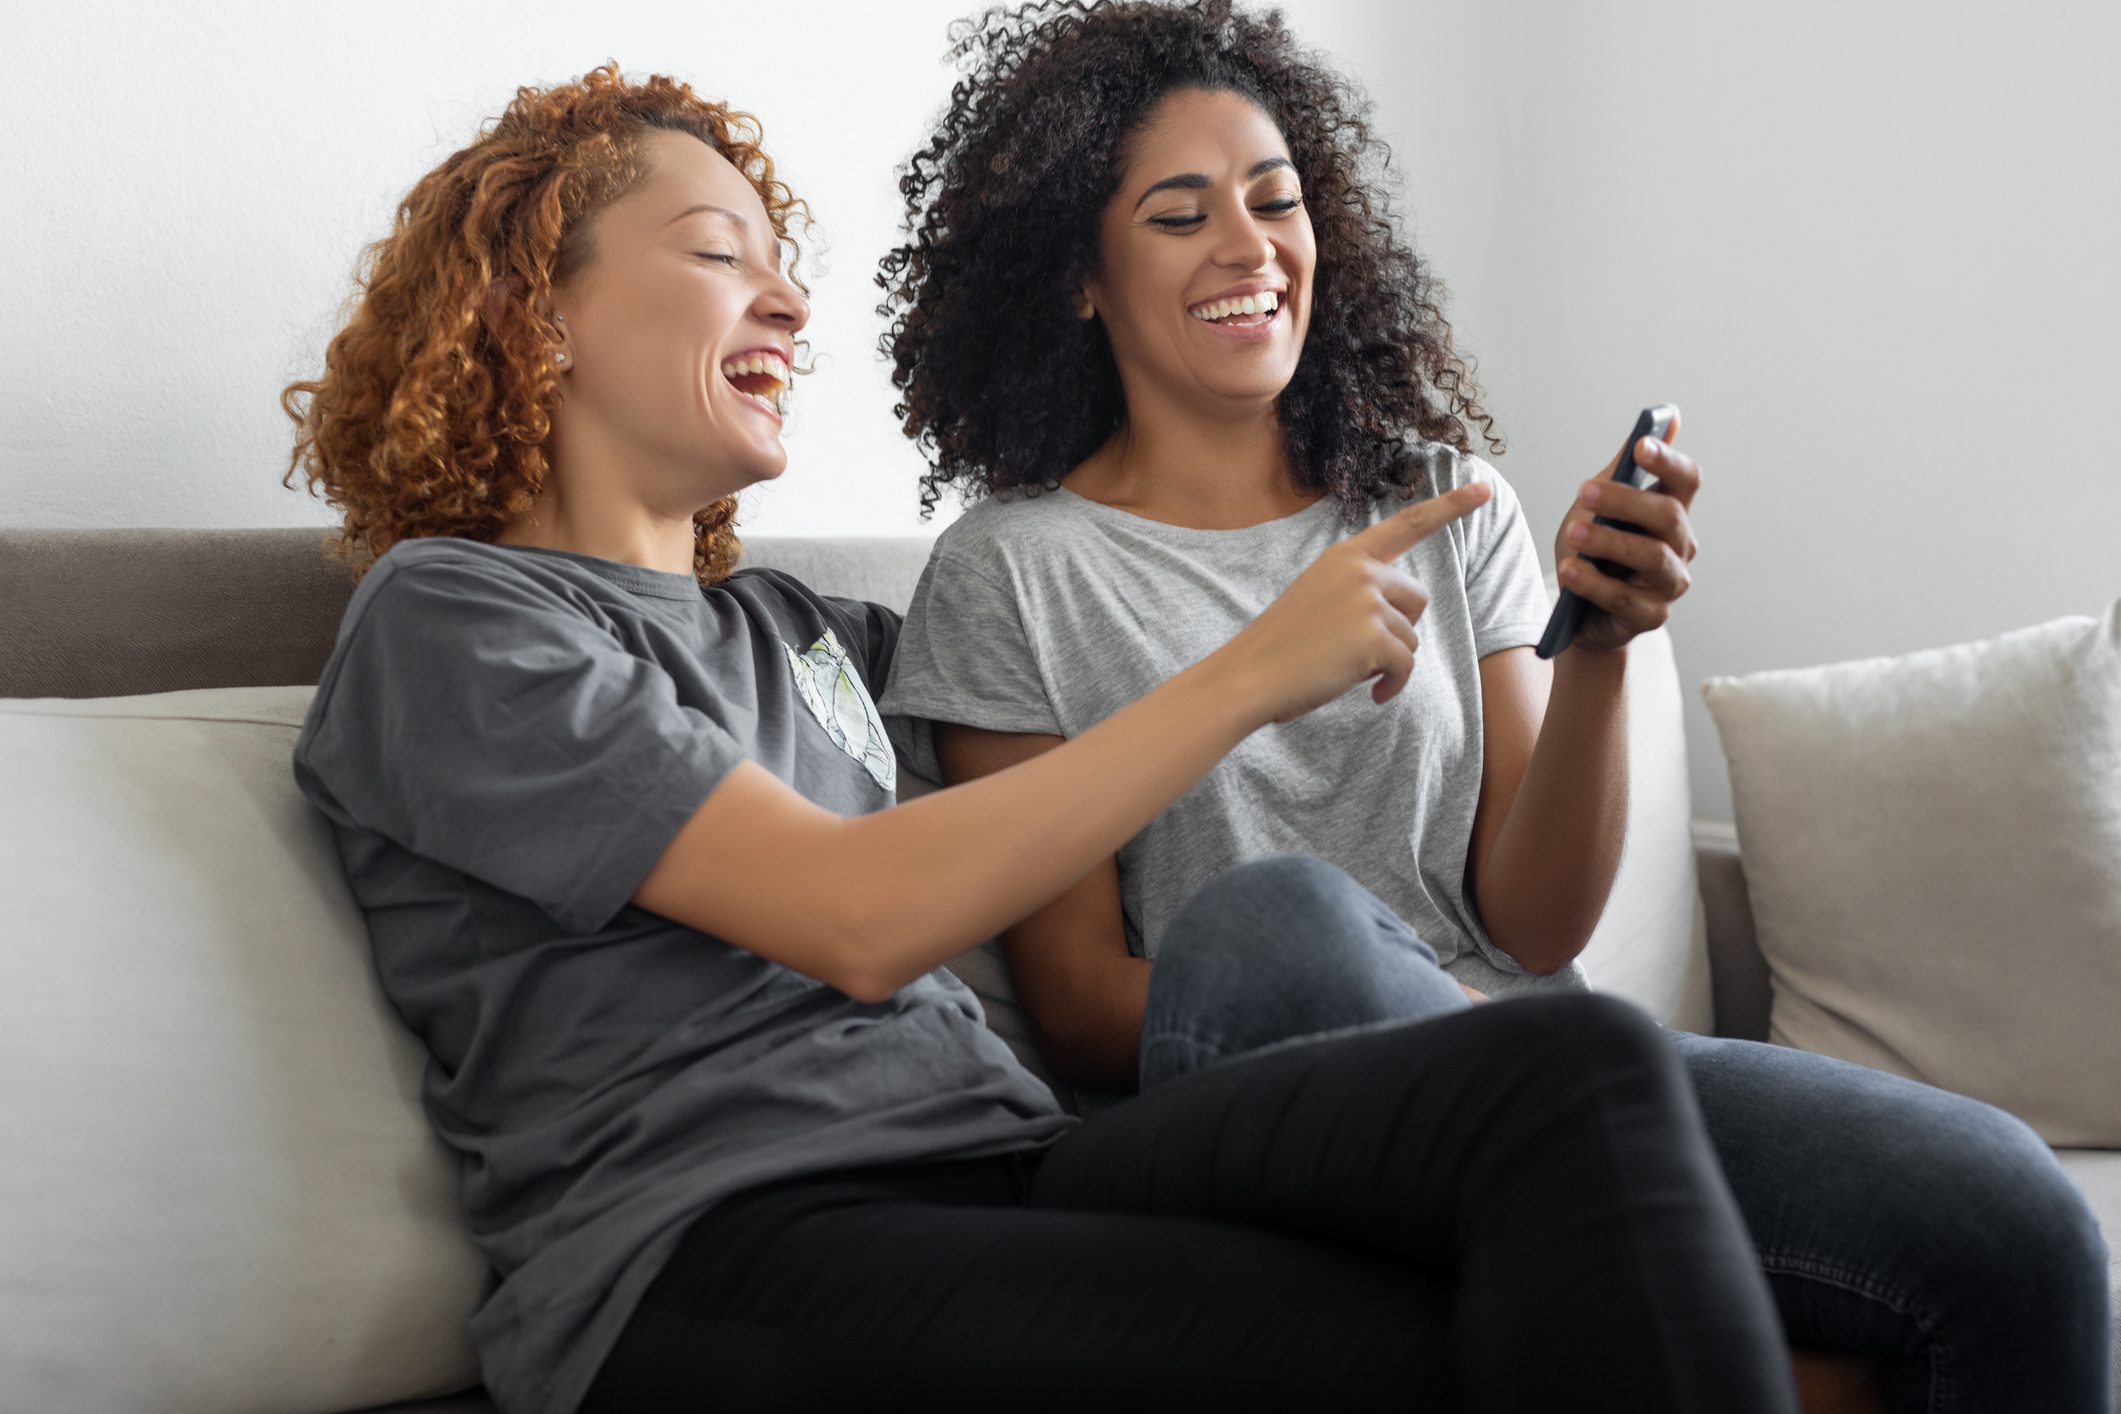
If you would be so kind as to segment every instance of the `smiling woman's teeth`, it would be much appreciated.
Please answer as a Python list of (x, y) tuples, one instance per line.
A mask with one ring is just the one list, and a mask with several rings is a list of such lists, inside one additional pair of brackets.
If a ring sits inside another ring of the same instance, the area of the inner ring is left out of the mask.
[(1240, 296), (1194, 307), (1188, 311), (1192, 316), (1205, 322), (1219, 322), (1260, 323), (1272, 315), (1278, 307), (1278, 293), (1273, 291), (1264, 291), (1254, 295)]
[(787, 364), (776, 354), (769, 352), (754, 352), (725, 360), (719, 370), (738, 390), (776, 409), (779, 395), (788, 385), (790, 376)]

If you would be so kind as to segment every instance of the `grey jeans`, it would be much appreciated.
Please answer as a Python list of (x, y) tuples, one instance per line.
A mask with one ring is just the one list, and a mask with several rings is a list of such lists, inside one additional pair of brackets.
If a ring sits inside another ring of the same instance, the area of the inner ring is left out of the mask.
[[(2106, 1248), (2084, 1199), (2046, 1146), (2024, 1123), (1990, 1105), (1864, 1067), (1772, 1045), (1670, 1031), (1722, 1172), (1748, 1229), (1792, 1345), (1879, 1358), (1893, 1414), (2112, 1413), (2115, 1398)], [(1210, 881), (1176, 916), (1158, 950), (1140, 1048), (1144, 1089), (1227, 1058), (1356, 1029), (1421, 1023), (1471, 1006), (1425, 942), (1343, 871), (1314, 859), (1285, 855), (1243, 864)]]

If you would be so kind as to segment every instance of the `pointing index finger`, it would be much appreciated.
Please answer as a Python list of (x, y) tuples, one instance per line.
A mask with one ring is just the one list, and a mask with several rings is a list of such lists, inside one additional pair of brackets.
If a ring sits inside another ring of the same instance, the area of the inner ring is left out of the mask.
[(1436, 531), (1470, 513), (1491, 499), (1491, 487), (1483, 482), (1473, 482), (1443, 494), (1417, 502), (1380, 521), (1351, 539), (1367, 554), (1385, 562), (1397, 559)]

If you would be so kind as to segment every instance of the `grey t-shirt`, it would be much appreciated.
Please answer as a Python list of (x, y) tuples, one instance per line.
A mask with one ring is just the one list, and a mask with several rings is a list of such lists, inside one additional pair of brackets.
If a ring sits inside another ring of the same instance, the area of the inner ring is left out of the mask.
[[(294, 756), (300, 788), (330, 818), (353, 893), (365, 912), (382, 989), (430, 1054), (423, 1094), (432, 1126), (461, 1159), (462, 1204), (496, 1280), (472, 1323), (486, 1381), (503, 1407), (528, 1414), (573, 1411), (641, 1294), (689, 1223), (723, 1196), (778, 1179), (858, 1165), (997, 1153), (1050, 1141), (1071, 1122), (989, 1029), (971, 992), (939, 969), (874, 1005), (628, 903), (678, 830), (737, 762), (751, 758), (814, 802), (849, 816), (891, 805), (896, 766), (865, 684), (887, 673), (898, 624), (887, 609), (819, 596), (776, 571), (743, 571), (704, 592), (692, 578), (558, 552), (437, 539), (403, 543), (381, 558), (353, 598)], [(842, 882), (819, 876), (806, 887), (821, 900)]]
[[(1422, 446), (1436, 493), (1476, 479), (1494, 487), (1489, 503), (1424, 541), (1401, 562), (1429, 591), (1413, 676), (1400, 695), (1380, 708), (1364, 683), (1300, 720), (1259, 729), (1117, 855), (1128, 947), (1151, 959), (1173, 914), (1203, 882), (1234, 863), (1276, 853), (1312, 854), (1341, 866), (1409, 923), (1459, 980), (1495, 996), (1535, 986), (1586, 986), (1578, 966), (1541, 979), (1491, 942), (1463, 885), (1484, 760), (1479, 658), (1537, 642), (1550, 608), (1531, 536), (1511, 488), (1486, 462), (1434, 445)], [(882, 711), (1004, 732), (1076, 736), (1218, 648), (1251, 621), (1328, 547), (1349, 533), (1331, 496), (1283, 519), (1235, 531), (1196, 530), (1156, 522), (1062, 491), (981, 501), (939, 537), (903, 628)], [(1370, 521), (1399, 507), (1380, 503)]]

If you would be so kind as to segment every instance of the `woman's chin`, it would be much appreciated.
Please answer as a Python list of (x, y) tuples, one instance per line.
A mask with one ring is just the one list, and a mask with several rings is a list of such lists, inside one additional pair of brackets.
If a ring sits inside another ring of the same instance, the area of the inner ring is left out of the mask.
[(1255, 357), (1223, 364), (1195, 362), (1187, 368), (1185, 377), (1195, 398), (1222, 405), (1271, 404), (1279, 398), (1293, 379), (1296, 364), (1276, 359), (1271, 362)]
[(690, 489), (710, 503), (777, 480), (785, 473), (787, 465), (785, 454), (769, 455), (758, 449), (731, 449), (722, 447), (709, 465), (700, 468), (699, 483)]
[(735, 472), (744, 478), (746, 486), (777, 480), (786, 472), (788, 463), (787, 455), (777, 438), (768, 443), (749, 445), (734, 450), (733, 460)]
[(1207, 399), (1227, 407), (1234, 407), (1247, 412), (1272, 407), (1286, 390), (1291, 380), (1290, 376), (1269, 374), (1253, 371), (1241, 376), (1203, 380), (1200, 386)]

